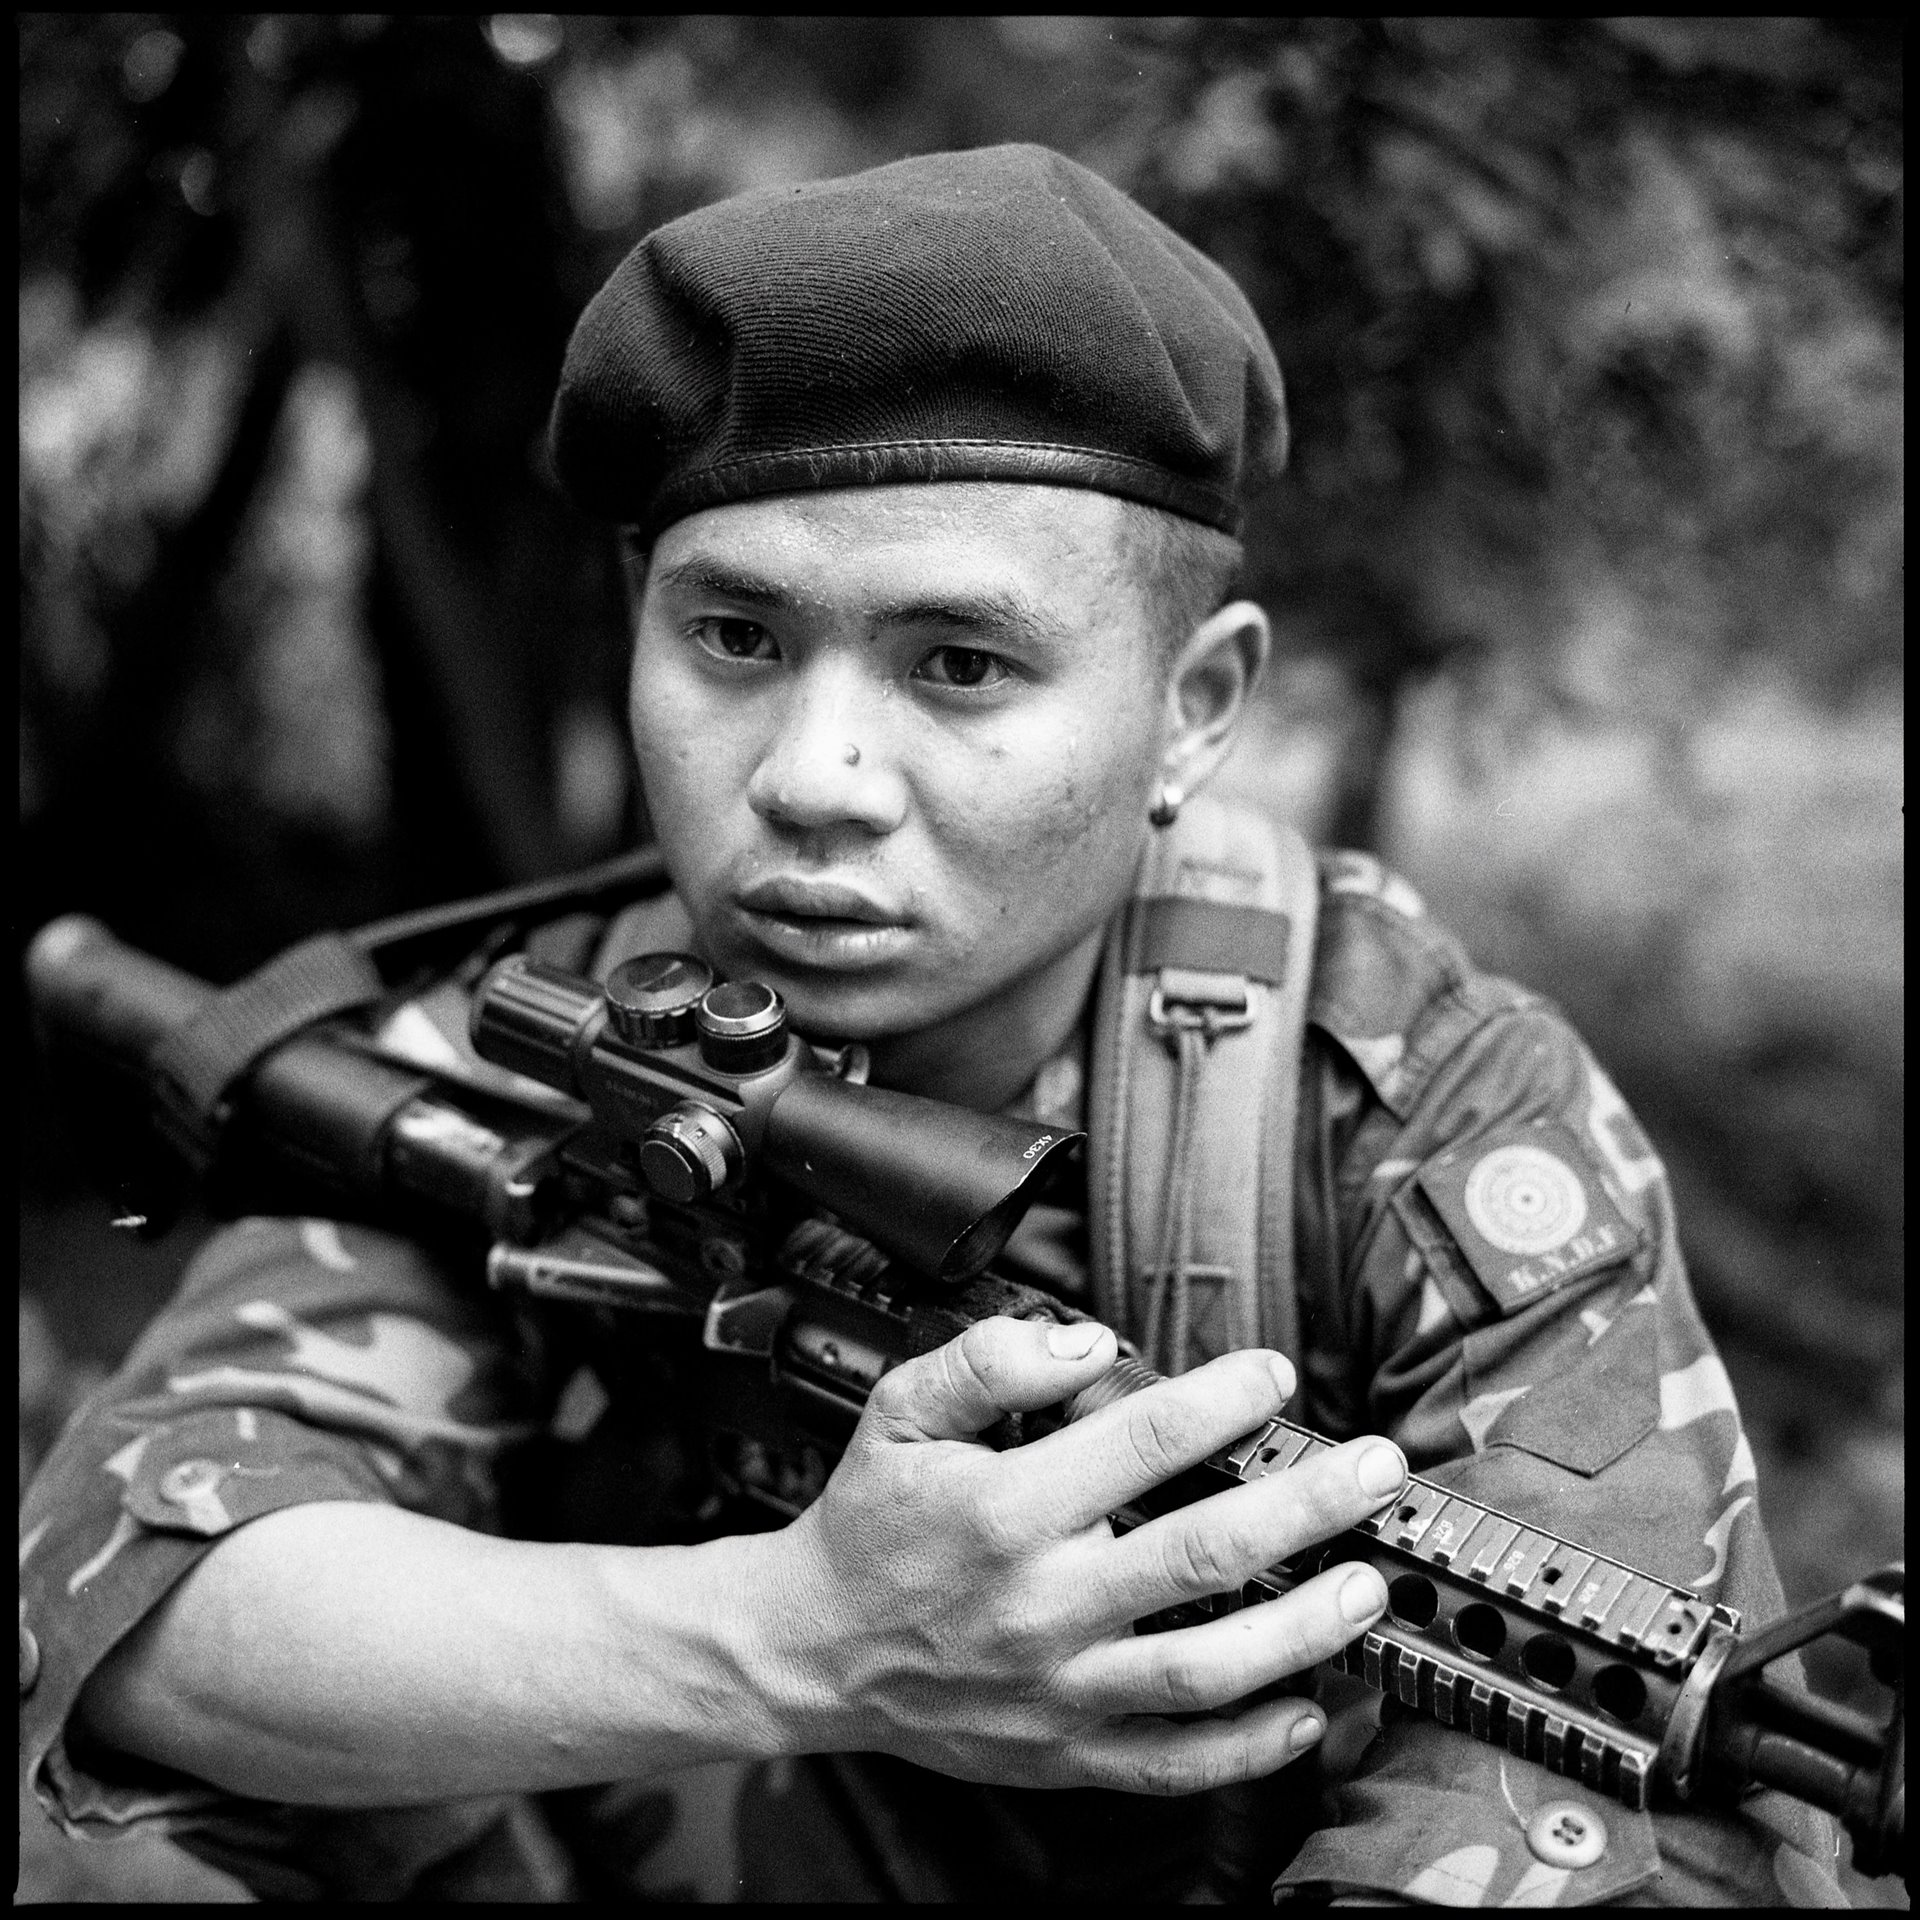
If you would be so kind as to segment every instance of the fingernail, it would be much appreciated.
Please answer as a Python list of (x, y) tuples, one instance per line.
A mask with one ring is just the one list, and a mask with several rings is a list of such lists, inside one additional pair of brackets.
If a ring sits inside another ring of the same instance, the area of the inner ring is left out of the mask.
[(1082, 1322), (1068, 1325), (1054, 1325), (1049, 1328), (1047, 1338), (1050, 1353), (1057, 1358), (1069, 1360), (1084, 1358), (1093, 1350), (1105, 1330), (1098, 1323)]
[(1296, 1377), (1294, 1368), (1284, 1356), (1273, 1354), (1270, 1360), (1270, 1367), (1283, 1402), (1290, 1400), (1295, 1390)]
[(1362, 1457), (1358, 1466), (1358, 1479), (1363, 1490), (1369, 1495), (1383, 1498), (1397, 1492), (1407, 1479), (1407, 1468), (1403, 1456), (1394, 1447), (1381, 1445), (1370, 1449)]
[(1297, 1753), (1303, 1752), (1319, 1742), (1324, 1732), (1324, 1723), (1318, 1717), (1308, 1716), (1297, 1722), (1290, 1733), (1289, 1739), (1292, 1750)]
[(1370, 1569), (1356, 1572), (1348, 1577), (1341, 1586), (1339, 1597), (1342, 1613), (1349, 1621), (1358, 1624), (1368, 1621), (1383, 1611), (1387, 1602), (1384, 1586), (1378, 1574)]

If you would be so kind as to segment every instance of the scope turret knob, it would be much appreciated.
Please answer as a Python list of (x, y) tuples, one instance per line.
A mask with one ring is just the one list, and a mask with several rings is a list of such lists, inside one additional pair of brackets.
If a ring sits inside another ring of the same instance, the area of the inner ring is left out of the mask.
[(786, 1010), (781, 996), (771, 987), (754, 981), (734, 981), (708, 989), (699, 1004), (696, 1017), (701, 1055), (708, 1067), (736, 1076), (756, 1074), (781, 1063), (787, 1052)]
[(686, 953), (656, 952), (631, 958), (618, 964), (607, 977), (606, 998), (611, 1022), (621, 1039), (638, 1048), (659, 1049), (690, 1043), (695, 1037), (697, 1007), (714, 982), (713, 970), (703, 961)]
[(652, 1123), (640, 1141), (639, 1154), (641, 1174), (654, 1194), (673, 1203), (688, 1204), (701, 1200), (726, 1184), (743, 1161), (739, 1140), (725, 1119), (699, 1102), (687, 1101)]

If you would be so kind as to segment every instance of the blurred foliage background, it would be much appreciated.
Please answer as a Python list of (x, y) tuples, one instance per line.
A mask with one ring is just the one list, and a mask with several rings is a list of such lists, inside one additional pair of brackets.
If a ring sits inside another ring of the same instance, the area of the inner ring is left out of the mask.
[[(1234, 272), (1267, 322), (1289, 379), (1297, 455), (1249, 527), (1249, 588), (1276, 616), (1281, 656), (1228, 780), (1329, 840), (1381, 850), (1490, 965), (1556, 996), (1605, 1057), (1672, 1167), (1697, 1288), (1741, 1391), (1790, 1598), (1803, 1601), (1903, 1550), (1902, 468), (1903, 154), (1900, 32), (1889, 22), (1789, 19), (1487, 20), (84, 15), (20, 15), (21, 935), (75, 907), (208, 978), (231, 979), (302, 933), (590, 860), (645, 831), (620, 721), (624, 646), (611, 550), (557, 498), (541, 450), (546, 407), (572, 319), (625, 250), (652, 225), (741, 188), (833, 174), (926, 150), (1038, 138), (1123, 184)], [(156, 1248), (112, 1236), (82, 1180), (87, 1141), (47, 1126), (45, 1082), (25, 1073), (21, 1472), (164, 1296), (200, 1222)], [(87, 1871), (62, 1856), (37, 1870), (84, 1896)]]

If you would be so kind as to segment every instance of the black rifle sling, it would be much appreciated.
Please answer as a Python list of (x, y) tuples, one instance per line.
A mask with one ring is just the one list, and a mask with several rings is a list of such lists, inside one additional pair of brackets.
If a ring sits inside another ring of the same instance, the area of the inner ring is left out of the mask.
[(606, 914), (665, 884), (664, 866), (656, 849), (647, 848), (616, 857), (587, 869), (474, 898), (406, 913), (347, 933), (324, 932), (301, 942), (214, 996), (200, 1013), (162, 1040), (147, 1061), (150, 1087), (160, 1130), (202, 1174), (215, 1159), (232, 1089), (268, 1053), (309, 1025), (377, 1003), (398, 982), (424, 968), (454, 966), (488, 933), (515, 942), (537, 924), (582, 911)]
[(325, 932), (288, 949), (239, 982), (217, 993), (199, 1014), (166, 1036), (148, 1059), (150, 1084), (160, 1128), (198, 1171), (205, 1171), (215, 1156), (230, 1088), (264, 1055), (308, 1025), (378, 1001), (385, 989), (377, 967), (348, 936)]

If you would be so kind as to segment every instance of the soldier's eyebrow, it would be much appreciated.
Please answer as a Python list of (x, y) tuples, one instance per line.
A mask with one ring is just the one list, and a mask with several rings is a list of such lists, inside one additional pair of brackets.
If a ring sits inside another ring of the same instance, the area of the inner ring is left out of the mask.
[[(1066, 623), (1017, 591), (995, 588), (969, 588), (950, 592), (934, 592), (873, 606), (868, 613), (875, 624), (893, 626), (940, 626), (974, 639), (1016, 633), (1043, 639), (1065, 640), (1071, 633)], [(658, 575), (661, 590), (714, 596), (772, 612), (797, 607), (802, 599), (780, 583), (706, 556), (694, 555)]]
[(662, 590), (696, 594), (707, 594), (773, 610), (783, 609), (793, 604), (793, 596), (778, 585), (701, 556), (693, 556), (657, 574), (657, 583)]

